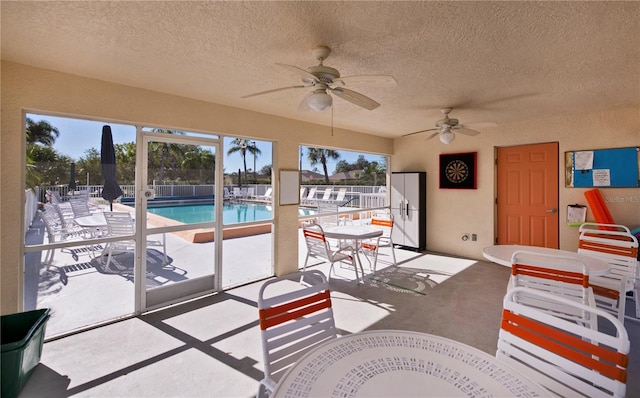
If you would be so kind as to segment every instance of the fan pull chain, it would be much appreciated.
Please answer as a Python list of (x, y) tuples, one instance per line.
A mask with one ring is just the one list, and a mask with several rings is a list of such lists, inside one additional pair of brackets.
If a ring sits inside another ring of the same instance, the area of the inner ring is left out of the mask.
[(331, 107), (331, 134), (332, 138), (334, 136), (333, 127), (333, 119), (334, 115), (333, 111), (334, 107), (332, 105)]

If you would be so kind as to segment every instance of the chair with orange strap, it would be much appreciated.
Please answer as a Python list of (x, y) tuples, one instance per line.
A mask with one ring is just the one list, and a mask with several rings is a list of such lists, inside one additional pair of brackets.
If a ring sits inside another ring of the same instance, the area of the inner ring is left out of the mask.
[[(521, 287), (517, 287), (508, 291), (504, 299), (502, 318), (498, 340), (496, 358), (510, 365), (558, 396), (571, 397), (579, 396), (590, 397), (624, 397), (626, 392), (627, 365), (629, 360), (630, 342), (626, 329), (619, 320), (604, 310), (588, 306), (563, 297), (540, 291)], [(524, 294), (559, 306), (574, 307), (577, 312), (586, 312), (601, 325), (601, 330), (613, 330), (611, 334), (577, 323), (527, 305), (520, 303), (518, 297)]]
[[(585, 225), (580, 227), (579, 244), (578, 252), (601, 259), (610, 264), (611, 268), (608, 274), (590, 278), (590, 284), (594, 292), (597, 305), (602, 308), (615, 314), (622, 323), (626, 318), (640, 320), (640, 264), (638, 260), (638, 240), (627, 228), (620, 230), (594, 229), (592, 225)], [(626, 316), (626, 298), (635, 300), (635, 318)], [(608, 228), (613, 224), (606, 224)]]
[[(320, 344), (337, 337), (328, 282), (324, 274), (316, 270), (300, 272), (269, 280), (261, 286), (258, 296), (258, 305), (264, 364), (264, 378), (260, 381), (258, 397), (269, 396), (282, 375), (304, 354)], [(303, 278), (306, 282), (304, 286), (297, 282)]]
[[(512, 256), (512, 274), (509, 283), (509, 289), (520, 287), (541, 291), (564, 297), (572, 301), (595, 307), (595, 299), (593, 291), (589, 286), (589, 278), (588, 269), (585, 264), (575, 258), (543, 254), (525, 251), (515, 251)], [(578, 311), (572, 306), (559, 305), (555, 302), (541, 301), (537, 296), (531, 297), (522, 293), (519, 298), (521, 304), (531, 306), (544, 311), (550, 312), (557, 316), (587, 324), (594, 328), (598, 327), (589, 317), (589, 312)]]
[(392, 240), (392, 233), (394, 225), (393, 215), (391, 213), (381, 212), (375, 212), (372, 216), (370, 225), (382, 229), (383, 235), (378, 238), (363, 241), (361, 245), (363, 251), (369, 260), (369, 256), (373, 256), (372, 271), (376, 272), (379, 250), (382, 247), (390, 247), (393, 260), (392, 265), (397, 265), (397, 262), (394, 248), (394, 244)]
[[(354, 269), (357, 283), (361, 283), (355, 258), (354, 248), (351, 246), (340, 246), (337, 250), (332, 249), (326, 237), (323, 229), (319, 224), (313, 223), (303, 224), (303, 233), (307, 249), (307, 254), (303, 268), (304, 272), (311, 257), (330, 262), (329, 279), (331, 276), (331, 272), (334, 268), (335, 263), (342, 263), (346, 265), (350, 268)], [(364, 272), (360, 264), (360, 268), (362, 275), (362, 283), (364, 283)]]

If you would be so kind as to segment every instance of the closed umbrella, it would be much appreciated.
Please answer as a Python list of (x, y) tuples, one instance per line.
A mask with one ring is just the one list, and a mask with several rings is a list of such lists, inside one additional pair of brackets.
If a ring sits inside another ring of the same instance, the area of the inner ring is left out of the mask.
[(77, 187), (76, 184), (76, 177), (75, 164), (73, 161), (70, 165), (70, 181), (68, 186), (69, 192), (71, 192), (73, 196)]
[(103, 181), (102, 197), (110, 202), (110, 210), (113, 210), (112, 202), (123, 194), (123, 192), (116, 180), (116, 163), (115, 150), (113, 144), (113, 140), (110, 126), (104, 125), (102, 132), (101, 155), (101, 170)]

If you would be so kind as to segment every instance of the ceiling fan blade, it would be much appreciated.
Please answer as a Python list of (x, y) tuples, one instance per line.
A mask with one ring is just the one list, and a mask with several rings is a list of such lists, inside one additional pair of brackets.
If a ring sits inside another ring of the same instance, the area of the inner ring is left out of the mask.
[(422, 133), (430, 131), (438, 131), (438, 133), (434, 133), (437, 135), (438, 134), (440, 129), (436, 128), (432, 128), (432, 129), (423, 130), (407, 134), (401, 136), (404, 137), (405, 137)]
[(296, 85), (298, 86), (293, 86), (278, 88), (260, 92), (247, 95), (240, 97), (243, 99), (270, 93), (286, 90), (300, 88), (304, 88), (307, 86), (301, 85)]
[(472, 130), (467, 128), (461, 127), (463, 128), (456, 128), (454, 129), (456, 133), (459, 133), (470, 136), (475, 136), (479, 134), (480, 134), (480, 132), (475, 130)]
[(371, 87), (384, 87), (397, 86), (397, 82), (393, 76), (383, 75), (358, 75), (356, 76), (349, 76), (341, 77), (335, 80), (334, 83), (341, 81), (348, 85), (354, 85), (365, 84)]
[(425, 141), (428, 140), (432, 139), (439, 135), (441, 132), (442, 131), (438, 131), (425, 138)]
[(492, 127), (496, 127), (499, 125), (495, 122), (479, 122), (477, 123), (467, 123), (462, 127), (466, 128), (468, 127), (475, 128), (481, 128)]
[(286, 64), (276, 63), (276, 65), (280, 66), (290, 71), (299, 75), (304, 79), (310, 79), (314, 81), (319, 81), (317, 77), (311, 73), (305, 70), (295, 66)]
[(380, 106), (380, 104), (372, 99), (364, 95), (348, 89), (344, 88), (328, 88), (331, 92), (339, 97), (368, 110), (372, 110)]

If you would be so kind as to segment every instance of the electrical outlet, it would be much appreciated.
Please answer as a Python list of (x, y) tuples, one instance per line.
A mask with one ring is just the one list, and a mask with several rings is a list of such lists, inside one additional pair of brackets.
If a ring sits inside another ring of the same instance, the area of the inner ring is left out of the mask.
[(471, 240), (473, 241), (477, 241), (477, 233), (476, 235), (475, 233), (471, 235)]

